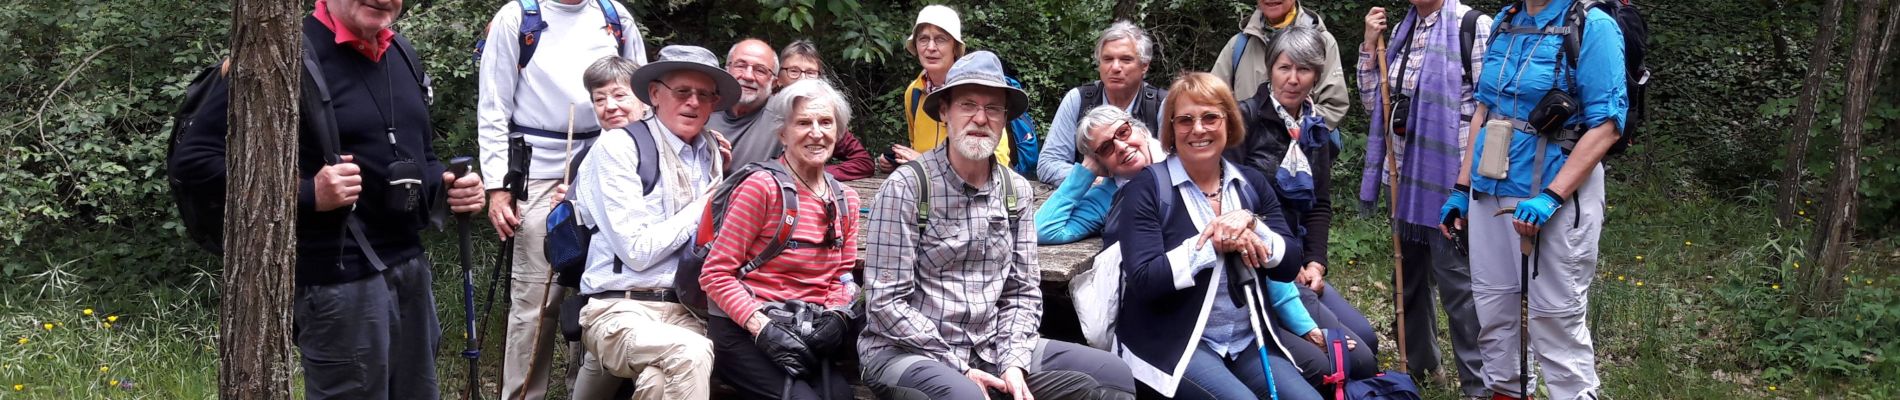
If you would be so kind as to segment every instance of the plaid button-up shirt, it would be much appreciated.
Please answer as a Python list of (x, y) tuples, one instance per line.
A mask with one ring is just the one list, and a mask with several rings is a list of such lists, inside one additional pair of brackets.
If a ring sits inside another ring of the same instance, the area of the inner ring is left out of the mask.
[[(999, 165), (992, 168), (992, 181), (984, 187), (972, 187), (952, 170), (945, 147), (941, 146), (919, 158), (927, 176), (919, 177), (910, 167), (897, 168), (874, 197), (868, 226), (865, 293), (868, 303), (868, 324), (859, 341), (859, 353), (869, 357), (894, 357), (884, 352), (895, 351), (927, 357), (964, 372), (980, 359), (1001, 369), (1030, 366), (1043, 306), (1035, 244), (1033, 192), (1028, 180)], [(920, 233), (918, 212), (919, 178), (929, 186), (928, 224)], [(1014, 185), (1017, 221), (1009, 221), (1003, 184)]]

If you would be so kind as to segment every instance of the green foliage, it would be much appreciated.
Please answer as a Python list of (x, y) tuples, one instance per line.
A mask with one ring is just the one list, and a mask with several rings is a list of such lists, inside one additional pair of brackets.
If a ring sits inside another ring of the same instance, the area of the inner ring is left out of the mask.
[[(1781, 265), (1760, 265), (1729, 276), (1715, 291), (1733, 311), (1731, 316), (1751, 340), (1746, 348), (1748, 361), (1764, 368), (1764, 377), (1772, 379), (1792, 377), (1796, 371), (1814, 371), (1847, 378), (1868, 378), (1887, 376), (1900, 367), (1900, 345), (1890, 340), (1890, 334), (1900, 329), (1900, 278), (1888, 273), (1849, 275), (1843, 302), (1824, 316), (1804, 315), (1799, 311), (1795, 278), (1799, 264), (1792, 261)], [(1757, 249), (1757, 253), (1790, 253), (1798, 251), (1771, 241)]]

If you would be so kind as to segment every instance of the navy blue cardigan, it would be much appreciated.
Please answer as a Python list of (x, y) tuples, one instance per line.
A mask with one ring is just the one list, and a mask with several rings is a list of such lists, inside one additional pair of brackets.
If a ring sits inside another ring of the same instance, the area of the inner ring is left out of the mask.
[[(1166, 255), (1169, 249), (1200, 234), (1178, 193), (1169, 210), (1159, 210), (1158, 191), (1170, 185), (1166, 182), (1157, 183), (1156, 168), (1166, 168), (1164, 164), (1159, 163), (1139, 173), (1119, 191), (1111, 217), (1114, 221), (1104, 235), (1105, 244), (1122, 243), (1124, 292), (1116, 326), (1117, 338), (1126, 349), (1150, 364), (1166, 368), (1174, 366), (1186, 355), (1182, 350), (1199, 322), (1200, 307), (1209, 294), (1206, 288), (1212, 278), (1212, 271), (1203, 271), (1195, 277), (1196, 287), (1177, 290), (1173, 283), (1173, 270)], [(1253, 203), (1245, 205), (1273, 232), (1286, 239), (1281, 264), (1263, 271), (1268, 279), (1289, 283), (1295, 278), (1304, 259), (1299, 241), (1294, 239), (1273, 186), (1262, 173), (1252, 167), (1236, 165), (1242, 176), (1254, 190)]]

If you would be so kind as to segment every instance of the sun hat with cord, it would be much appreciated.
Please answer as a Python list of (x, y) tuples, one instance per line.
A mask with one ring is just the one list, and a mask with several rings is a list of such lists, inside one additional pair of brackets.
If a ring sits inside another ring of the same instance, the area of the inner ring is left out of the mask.
[(916, 31), (926, 24), (933, 25), (947, 32), (959, 47), (966, 45), (961, 34), (960, 16), (956, 11), (945, 5), (931, 5), (923, 8), (919, 13), (909, 35), (905, 38), (905, 49), (912, 54), (916, 54)]
[(675, 71), (690, 71), (703, 73), (714, 79), (720, 99), (715, 105), (715, 111), (727, 110), (740, 99), (740, 87), (736, 79), (720, 66), (719, 59), (710, 51), (700, 46), (670, 45), (660, 49), (658, 60), (636, 69), (630, 80), (631, 88), (638, 99), (650, 106), (655, 105), (649, 94), (649, 88), (652, 83)]

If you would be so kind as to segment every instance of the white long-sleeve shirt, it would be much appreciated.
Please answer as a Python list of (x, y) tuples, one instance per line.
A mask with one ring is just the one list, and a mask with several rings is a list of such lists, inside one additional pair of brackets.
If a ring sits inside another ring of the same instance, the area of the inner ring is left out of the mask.
[[(536, 51), (526, 68), (517, 68), (520, 43), (521, 10), (518, 2), (508, 1), (491, 19), (480, 65), (477, 131), (483, 180), (487, 189), (501, 188), (507, 169), (507, 147), (511, 122), (527, 127), (557, 132), (568, 130), (569, 105), (573, 105), (573, 130), (581, 133), (600, 129), (582, 78), (585, 69), (600, 58), (619, 55), (642, 65), (646, 64), (646, 53), (639, 27), (634, 23), (630, 8), (615, 2), (624, 32), (624, 43), (618, 47), (606, 29), (606, 20), (597, 0), (583, 0), (578, 4), (567, 4), (556, 1), (541, 1), (541, 17), (548, 26), (540, 34)], [(566, 140), (528, 135), (526, 140), (533, 148), (528, 179), (560, 179), (570, 149)], [(592, 139), (573, 143), (571, 150), (577, 151), (593, 143)]]
[[(687, 204), (677, 204), (668, 194), (667, 175), (677, 172), (660, 160), (641, 160), (636, 144), (626, 131), (617, 129), (604, 132), (581, 165), (574, 191), (577, 210), (600, 228), (590, 243), (586, 268), (581, 281), (581, 293), (590, 294), (613, 290), (672, 288), (675, 270), (701, 218), (707, 196), (697, 196)], [(635, 123), (647, 124), (660, 151), (677, 153), (696, 194), (703, 193), (720, 180), (713, 158), (717, 155), (709, 135), (698, 135), (692, 143), (684, 142), (653, 118)], [(643, 182), (637, 171), (640, 162), (660, 162), (659, 179), (652, 192), (643, 195)], [(614, 272), (615, 257), (623, 263), (622, 272)]]

